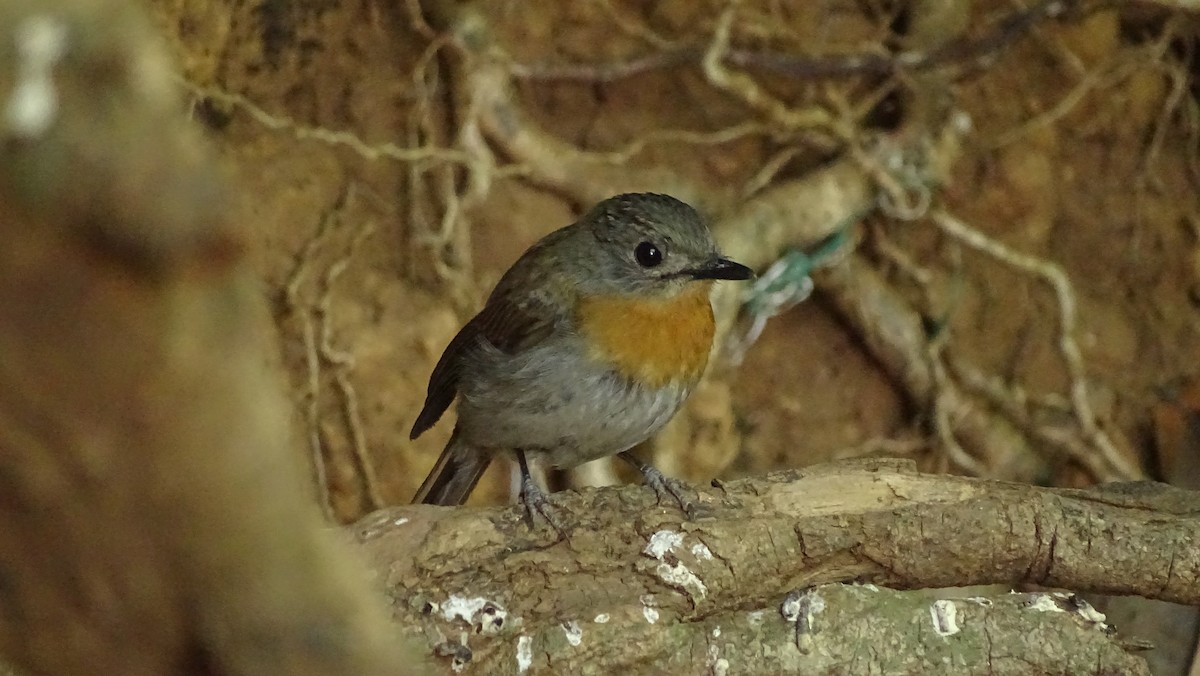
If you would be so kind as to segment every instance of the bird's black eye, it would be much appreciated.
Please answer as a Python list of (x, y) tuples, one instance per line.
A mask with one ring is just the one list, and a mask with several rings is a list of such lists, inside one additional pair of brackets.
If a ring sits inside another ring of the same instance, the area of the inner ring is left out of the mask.
[(650, 268), (655, 267), (662, 263), (663, 259), (663, 255), (660, 249), (650, 242), (644, 241), (639, 244), (635, 250), (635, 257), (638, 263), (643, 267)]

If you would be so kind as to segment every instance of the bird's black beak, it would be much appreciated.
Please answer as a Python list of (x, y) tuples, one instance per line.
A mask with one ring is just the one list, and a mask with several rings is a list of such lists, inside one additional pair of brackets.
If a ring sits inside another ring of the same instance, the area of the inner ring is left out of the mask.
[(688, 274), (694, 279), (699, 280), (747, 280), (754, 277), (754, 273), (749, 267), (720, 256), (717, 256), (700, 266), (684, 271)]

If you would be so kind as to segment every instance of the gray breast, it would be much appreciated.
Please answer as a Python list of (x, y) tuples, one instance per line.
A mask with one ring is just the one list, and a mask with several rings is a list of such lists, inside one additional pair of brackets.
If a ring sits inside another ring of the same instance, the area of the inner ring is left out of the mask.
[(499, 450), (520, 448), (533, 453), (544, 463), (558, 467), (568, 467), (623, 451), (653, 435), (674, 415), (690, 391), (690, 382), (653, 390), (636, 385), (604, 365), (584, 356), (575, 336), (556, 338), (518, 355), (507, 355), (486, 344), (464, 361), (464, 371), (460, 379), (459, 430), (465, 441), (475, 445)]

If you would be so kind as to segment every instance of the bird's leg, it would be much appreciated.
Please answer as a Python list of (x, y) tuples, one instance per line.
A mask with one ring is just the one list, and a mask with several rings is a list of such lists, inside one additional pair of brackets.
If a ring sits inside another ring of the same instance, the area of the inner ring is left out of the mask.
[(520, 498), (526, 509), (530, 522), (530, 528), (534, 527), (536, 518), (535, 513), (540, 515), (557, 531), (561, 538), (566, 539), (566, 531), (557, 515), (549, 498), (546, 494), (536, 483), (529, 469), (524, 449), (516, 449), (515, 454), (517, 458), (521, 475), (521, 483)]
[(624, 460), (630, 464), (642, 474), (645, 483), (655, 491), (659, 505), (665, 496), (670, 496), (680, 507), (690, 519), (695, 517), (697, 511), (696, 504), (686, 495), (691, 489), (685, 482), (669, 477), (649, 464), (642, 461), (630, 451), (625, 451), (617, 454)]

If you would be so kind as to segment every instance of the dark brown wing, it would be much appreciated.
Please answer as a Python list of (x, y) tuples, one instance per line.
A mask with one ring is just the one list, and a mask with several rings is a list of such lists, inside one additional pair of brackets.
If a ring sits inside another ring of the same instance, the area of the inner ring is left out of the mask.
[(506, 299), (504, 295), (493, 294), (484, 309), (465, 325), (448, 345), (431, 375), (424, 407), (418, 416), (410, 433), (410, 439), (414, 439), (436, 423), (454, 399), (458, 391), (459, 369), (464, 354), (477, 345), (481, 337), (498, 349), (512, 355), (537, 343), (552, 332), (554, 313), (545, 305), (527, 297), (515, 302)]

